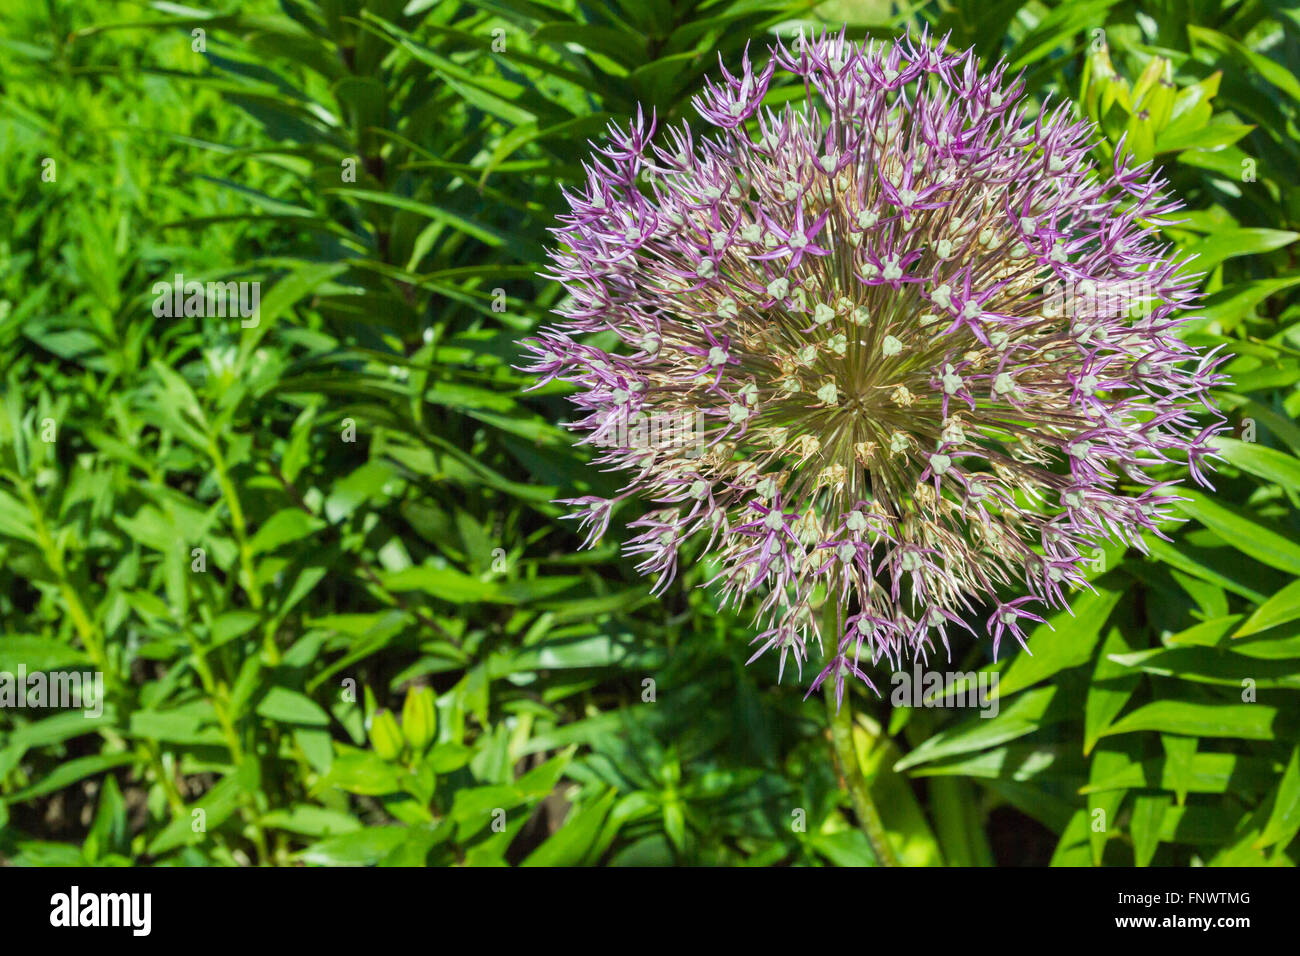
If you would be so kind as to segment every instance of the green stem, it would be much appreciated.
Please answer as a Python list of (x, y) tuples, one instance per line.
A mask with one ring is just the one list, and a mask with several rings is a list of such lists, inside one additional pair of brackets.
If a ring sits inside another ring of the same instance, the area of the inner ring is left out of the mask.
[(88, 655), (96, 667), (103, 673), (105, 682), (110, 690), (117, 690), (119, 682), (117, 673), (111, 666), (104, 643), (97, 627), (82, 601), (79, 593), (68, 573), (63, 554), (62, 546), (56, 542), (46, 523), (44, 513), (31, 485), (23, 480), (20, 487), (33, 518), (33, 523), (47, 563), (56, 578), (70, 617)]
[(841, 706), (837, 706), (835, 696), (835, 681), (829, 677), (823, 685), (832, 745), (842, 783), (849, 794), (861, 828), (866, 837), (879, 864), (883, 866), (900, 866), (899, 862), (890, 843), (881, 818), (861, 768), (854, 742), (851, 696), (846, 689)]
[[(241, 581), (252, 609), (260, 612), (264, 605), (262, 594), (256, 582), (255, 562), (247, 533), (247, 525), (239, 496), (230, 478), (224, 458), (214, 438), (207, 449), (214, 464), (214, 474), (230, 513), (232, 531), (238, 547)], [(273, 619), (265, 622), (263, 646), (267, 663), (274, 668), (281, 664), (281, 655), (275, 639), (275, 623)]]

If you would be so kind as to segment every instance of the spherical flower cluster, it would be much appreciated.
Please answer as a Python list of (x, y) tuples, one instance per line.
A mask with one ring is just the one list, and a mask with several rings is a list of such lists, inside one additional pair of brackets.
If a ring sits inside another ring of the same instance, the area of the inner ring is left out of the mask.
[[(664, 587), (674, 578), (685, 543), (696, 538), (723, 601), (754, 606), (758, 649), (805, 661), (811, 641), (823, 642), (826, 663), (811, 686), (857, 676), (866, 657), (899, 665), (948, 643), (948, 629), (985, 619), (995, 652), (1007, 633), (1024, 644), (1026, 624), (1085, 584), (1085, 563), (1102, 538), (1140, 545), (1176, 498), (1149, 470), (1184, 461), (1197, 481), (1223, 421), (1209, 403), (1221, 357), (1196, 352), (1177, 337), (1195, 285), (1155, 232), (1178, 207), (1146, 167), (1097, 170), (1088, 158), (1092, 125), (1072, 119), (1069, 104), (1026, 110), (1020, 81), (1004, 82), (1002, 66), (981, 76), (974, 53), (950, 54), (924, 37), (875, 46), (854, 44), (841, 35), (777, 44), (761, 69), (746, 56), (740, 74), (708, 85), (694, 104), (713, 132), (696, 139), (685, 124), (658, 140), (643, 115), (599, 145), (561, 223), (551, 271), (568, 291), (559, 323), (528, 343), (539, 385), (557, 379), (576, 384), (577, 430), (600, 451), (596, 462), (631, 474), (617, 497), (568, 499), (591, 542), (603, 534), (619, 501), (646, 502), (625, 549)], [(804, 89), (762, 105), (780, 71), (802, 78)]]

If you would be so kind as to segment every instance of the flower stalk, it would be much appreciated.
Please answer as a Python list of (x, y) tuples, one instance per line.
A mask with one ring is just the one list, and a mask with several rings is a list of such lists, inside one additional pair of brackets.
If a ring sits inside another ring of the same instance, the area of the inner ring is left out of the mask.
[(827, 682), (823, 689), (832, 747), (843, 788), (848, 792), (861, 829), (868, 841), (878, 864), (882, 866), (899, 866), (899, 861), (890, 843), (882, 819), (871, 794), (869, 785), (862, 770), (854, 739), (854, 721), (850, 694), (845, 694), (843, 699), (837, 704), (834, 684)]

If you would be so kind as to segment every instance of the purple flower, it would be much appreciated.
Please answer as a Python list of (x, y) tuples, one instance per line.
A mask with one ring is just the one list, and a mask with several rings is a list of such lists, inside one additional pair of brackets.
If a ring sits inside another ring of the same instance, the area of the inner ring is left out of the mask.
[[(812, 685), (865, 678), (859, 661), (923, 659), (949, 632), (985, 615), (995, 654), (1007, 634), (1023, 645), (1028, 625), (1086, 583), (1086, 558), (1101, 539), (1140, 545), (1176, 500), (1168, 466), (1183, 465), (1202, 483), (1223, 421), (1209, 398), (1223, 356), (1199, 353), (1178, 338), (1195, 286), (1156, 231), (1178, 207), (1149, 167), (1098, 169), (1087, 158), (1094, 130), (1063, 106), (1026, 113), (1020, 81), (1005, 82), (1001, 65), (981, 76), (974, 53), (948, 54), (924, 37), (862, 47), (839, 35), (776, 46), (761, 70), (745, 57), (740, 73), (709, 84), (695, 104), (713, 132), (696, 139), (684, 125), (658, 137), (642, 115), (598, 150), (556, 231), (552, 274), (567, 290), (560, 324), (527, 343), (539, 382), (570, 381), (583, 417), (569, 424), (602, 450), (598, 465), (625, 469), (630, 480), (615, 501), (577, 498), (579, 528), (599, 538), (616, 502), (652, 502), (625, 547), (662, 588), (676, 575), (682, 547), (699, 548), (723, 602), (754, 607), (757, 650), (804, 662), (815, 639), (827, 658)], [(765, 109), (765, 93), (793, 74), (808, 92)], [(695, 422), (689, 441), (677, 431), (628, 427), (634, 421)], [(619, 343), (607, 351), (585, 343), (597, 332)]]

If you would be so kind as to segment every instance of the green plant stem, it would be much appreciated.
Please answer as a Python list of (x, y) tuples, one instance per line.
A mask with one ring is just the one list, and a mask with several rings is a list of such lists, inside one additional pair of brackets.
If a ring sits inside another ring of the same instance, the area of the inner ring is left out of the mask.
[(33, 523), (47, 563), (56, 578), (70, 617), (88, 655), (96, 667), (100, 670), (109, 689), (116, 689), (118, 685), (118, 676), (111, 666), (103, 641), (97, 628), (81, 599), (78, 591), (68, 574), (64, 560), (62, 546), (55, 541), (46, 524), (44, 512), (30, 484), (23, 480), (19, 485), (33, 518)]
[[(253, 611), (262, 611), (264, 602), (260, 589), (257, 585), (255, 563), (247, 531), (247, 525), (240, 498), (232, 482), (223, 456), (214, 438), (210, 443), (208, 451), (214, 465), (214, 474), (230, 513), (232, 531), (238, 547), (242, 584)], [(263, 645), (267, 663), (272, 667), (278, 667), (281, 661), (281, 654), (275, 639), (275, 619), (270, 619), (265, 622)]]
[(854, 741), (851, 696), (846, 689), (841, 707), (836, 705), (834, 680), (828, 678), (824, 685), (824, 697), (826, 704), (832, 746), (844, 788), (848, 791), (861, 828), (880, 866), (900, 866), (890, 843), (878, 810), (873, 800), (859, 761)]

